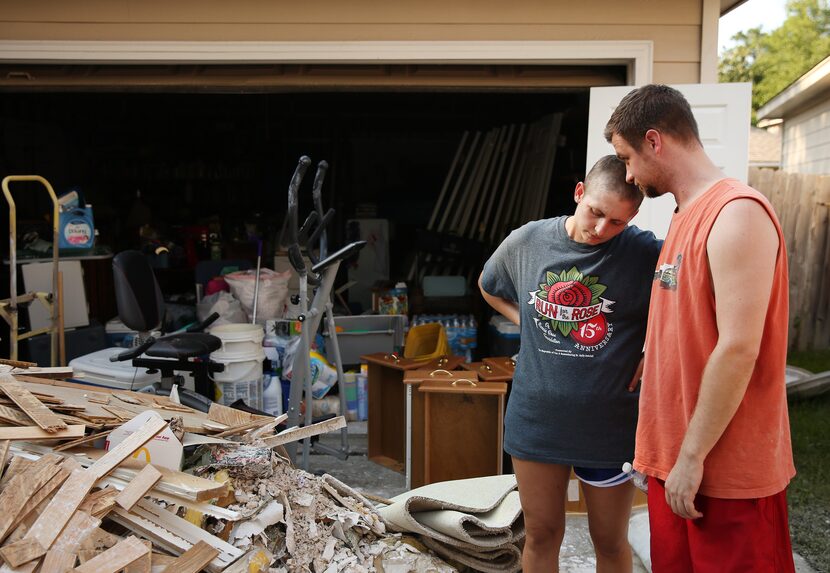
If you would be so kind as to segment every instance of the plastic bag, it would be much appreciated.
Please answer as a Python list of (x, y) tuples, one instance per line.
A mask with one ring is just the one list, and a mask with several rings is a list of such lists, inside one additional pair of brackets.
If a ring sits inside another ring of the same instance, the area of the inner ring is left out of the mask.
[[(256, 321), (263, 324), (267, 319), (281, 318), (288, 293), (288, 281), (291, 275), (291, 270), (280, 273), (263, 267), (260, 271), (260, 280), (258, 296)], [(256, 270), (234, 272), (223, 277), (228, 284), (232, 293), (240, 302), (243, 309), (249, 317), (253, 315), (253, 304), (256, 285)]]
[(214, 312), (219, 314), (220, 318), (211, 325), (213, 327), (224, 324), (239, 323), (247, 323), (248, 319), (246, 313), (242, 308), (241, 303), (228, 292), (221, 291), (204, 297), (197, 305), (197, 317), (200, 322), (204, 320)]

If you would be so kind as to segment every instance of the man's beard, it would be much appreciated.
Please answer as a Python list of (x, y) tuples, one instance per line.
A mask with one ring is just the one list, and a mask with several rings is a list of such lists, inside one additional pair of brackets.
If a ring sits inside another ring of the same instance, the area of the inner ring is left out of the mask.
[(654, 187), (652, 186), (638, 185), (639, 188), (644, 195), (649, 198), (656, 198), (661, 197), (663, 193), (659, 191)]

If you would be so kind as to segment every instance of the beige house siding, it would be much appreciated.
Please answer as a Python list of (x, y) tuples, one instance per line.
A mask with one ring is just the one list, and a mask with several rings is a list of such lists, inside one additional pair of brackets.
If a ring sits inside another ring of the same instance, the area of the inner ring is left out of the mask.
[(830, 174), (830, 98), (825, 97), (823, 101), (796, 115), (785, 118), (784, 129), (782, 161), (784, 170), (790, 172), (818, 174)]
[(670, 2), (602, 0), (583, 2), (560, 0), (454, 0), (429, 0), (390, 2), (363, 0), (325, 0), (293, 3), (258, 0), (4, 0), (0, 5), (0, 40), (111, 41), (224, 41), (228, 42), (412, 41), (650, 40), (654, 47), (653, 81), (669, 83), (694, 83), (700, 81), (703, 0), (679, 0)]

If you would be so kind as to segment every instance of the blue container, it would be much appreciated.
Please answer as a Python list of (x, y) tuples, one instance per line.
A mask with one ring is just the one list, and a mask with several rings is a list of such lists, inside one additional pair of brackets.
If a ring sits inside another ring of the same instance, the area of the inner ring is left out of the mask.
[(84, 207), (78, 207), (59, 214), (59, 249), (91, 249), (94, 245), (94, 226), (92, 208), (91, 204)]
[(357, 383), (357, 404), (358, 420), (364, 421), (368, 419), (368, 398), (367, 375), (361, 373), (357, 375), (356, 379)]

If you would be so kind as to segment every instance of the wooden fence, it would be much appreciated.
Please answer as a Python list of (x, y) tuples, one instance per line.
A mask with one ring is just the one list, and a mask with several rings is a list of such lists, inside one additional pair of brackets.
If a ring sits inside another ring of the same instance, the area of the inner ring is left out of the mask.
[(773, 204), (782, 226), (789, 256), (789, 288), (790, 296), (789, 345), (790, 349), (804, 350), (810, 348), (820, 349), (830, 347), (830, 175), (814, 175), (782, 172), (756, 168), (750, 170), (749, 183), (765, 195)]

